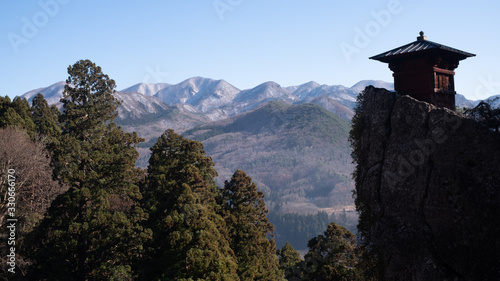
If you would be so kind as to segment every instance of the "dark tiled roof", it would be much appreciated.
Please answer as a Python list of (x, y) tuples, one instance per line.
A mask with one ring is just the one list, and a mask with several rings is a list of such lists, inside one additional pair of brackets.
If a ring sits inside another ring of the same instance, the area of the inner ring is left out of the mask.
[(370, 59), (378, 60), (384, 62), (388, 62), (392, 58), (398, 56), (402, 56), (407, 54), (420, 52), (432, 49), (437, 49), (453, 53), (459, 56), (460, 60), (470, 57), (475, 56), (475, 54), (468, 53), (454, 48), (430, 41), (426, 40), (418, 40), (413, 42), (375, 56), (370, 57)]

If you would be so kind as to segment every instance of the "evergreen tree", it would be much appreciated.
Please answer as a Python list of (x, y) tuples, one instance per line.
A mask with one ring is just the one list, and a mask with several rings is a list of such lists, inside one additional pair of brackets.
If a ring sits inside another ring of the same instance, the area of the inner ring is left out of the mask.
[(326, 228), (331, 221), (327, 213), (325, 212), (319, 212), (315, 214), (311, 214), (279, 213), (273, 212), (267, 215), (269, 221), (275, 226), (275, 240), (278, 247), (282, 247), (287, 241), (296, 248), (301, 249), (306, 249), (308, 240), (311, 238), (323, 233)]
[(12, 103), (7, 95), (6, 97), (0, 97), (0, 127), (16, 127), (23, 128), (33, 140), (34, 139), (35, 133), (35, 126), (31, 117), (29, 103), (24, 99), (19, 97), (15, 97)]
[(50, 107), (42, 94), (38, 93), (32, 100), (32, 108), (31, 106), (32, 117), (35, 127), (36, 132), (48, 138), (47, 142), (50, 144), (55, 142), (61, 133), (61, 129), (58, 121), (60, 113), (56, 106)]
[(355, 245), (355, 236), (345, 228), (334, 223), (330, 223), (325, 233), (308, 241), (309, 252), (306, 254), (305, 259), (301, 266), (302, 271), (300, 280), (312, 280), (316, 281), (339, 280), (351, 281), (354, 280), (362, 280), (356, 269), (357, 261), (358, 263), (357, 251)]
[(18, 113), (10, 106), (5, 108), (0, 120), (0, 127), (13, 127), (17, 126), (21, 128), (24, 128), (24, 121)]
[(226, 222), (228, 226), (231, 242), (231, 247), (236, 254), (238, 259), (238, 274), (241, 280), (283, 280), (283, 274), (279, 268), (279, 263), (276, 254), (276, 248), (274, 240), (268, 240), (267, 235), (273, 233), (273, 226), (267, 219), (267, 210), (265, 207), (264, 194), (258, 190), (251, 178), (247, 176), (245, 172), (238, 170), (233, 174), (231, 181), (226, 181), (221, 193), (221, 201)]
[(295, 276), (295, 272), (297, 267), (301, 261), (300, 254), (293, 248), (294, 247), (287, 242), (282, 249), (277, 250), (277, 257), (278, 255), (280, 269), (284, 272), (286, 280), (289, 280)]
[(0, 96), (0, 115), (1, 117), (6, 109), (6, 108), (10, 107), (11, 103), (11, 100), (8, 95), (4, 97)]
[(35, 129), (35, 125), (31, 116), (30, 106), (27, 100), (23, 98), (19, 97), (15, 97), (12, 103), (12, 107), (18, 114), (22, 119), (23, 121), (23, 127), (28, 133), (31, 137), (34, 137)]
[(112, 93), (116, 83), (103, 73), (100, 67), (87, 60), (81, 60), (68, 68), (69, 76), (62, 101), (63, 105), (61, 144), (53, 149), (57, 179), (69, 186), (69, 190), (56, 198), (49, 209), (47, 215), (31, 235), (34, 264), (31, 276), (39, 280), (118, 280), (131, 279), (134, 275), (131, 269), (133, 259), (141, 254), (143, 241), (152, 234), (140, 227), (140, 221), (145, 219), (145, 214), (136, 202), (141, 198), (138, 183), (142, 173), (135, 165), (138, 154), (134, 146), (141, 141), (135, 133), (126, 133), (113, 122), (118, 104)]
[(216, 212), (214, 196), (217, 190), (213, 179), (217, 174), (213, 167), (212, 159), (206, 156), (201, 142), (185, 139), (171, 130), (167, 130), (158, 140), (156, 144), (151, 148), (152, 154), (149, 162), (147, 178), (143, 188), (144, 204), (149, 213), (149, 219), (146, 225), (153, 230), (153, 239), (148, 245), (147, 255), (142, 264), (143, 269), (142, 280), (239, 280), (236, 273), (237, 267), (236, 260), (227, 240), (224, 221)]

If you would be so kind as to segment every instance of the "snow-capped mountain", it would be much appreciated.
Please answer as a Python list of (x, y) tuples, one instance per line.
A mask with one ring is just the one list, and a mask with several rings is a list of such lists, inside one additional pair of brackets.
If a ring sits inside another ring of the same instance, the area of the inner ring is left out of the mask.
[[(368, 85), (385, 86), (391, 90), (392, 84), (380, 81), (373, 81), (369, 80), (361, 81), (351, 88), (340, 85), (321, 85), (313, 81), (296, 86), (282, 87), (275, 82), (269, 81), (250, 89), (241, 90), (223, 80), (217, 80), (200, 77), (192, 77), (177, 84), (159, 83), (155, 84), (139, 83), (119, 91), (115, 92), (115, 96), (123, 102), (119, 109), (118, 119), (122, 122), (139, 122), (139, 120), (158, 120), (170, 110), (175, 107), (183, 114), (197, 115), (196, 119), (218, 120), (251, 110), (266, 102), (279, 100), (288, 104), (300, 104), (310, 102), (320, 105), (346, 119), (350, 119), (353, 113), (353, 109), (357, 95), (362, 87)], [(43, 94), (49, 104), (61, 105), (59, 101), (63, 93), (65, 82), (61, 81), (47, 87), (29, 91), (22, 96), (30, 101), (39, 92)]]
[(234, 101), (239, 103), (253, 101), (265, 101), (273, 99), (287, 99), (294, 100), (296, 97), (290, 94), (290, 93), (287, 89), (283, 88), (275, 82), (270, 81), (261, 84), (251, 89), (241, 91), (236, 97)]
[(394, 84), (392, 83), (387, 82), (379, 80), (362, 80), (357, 83), (350, 88), (353, 91), (358, 93), (364, 90), (367, 86), (371, 85), (377, 88), (384, 88), (388, 90), (393, 91), (394, 89)]
[(118, 119), (124, 120), (129, 119), (139, 119), (149, 115), (160, 115), (165, 112), (172, 108), (157, 98), (152, 96), (146, 95), (136, 92), (127, 93), (123, 92), (115, 92), (115, 97), (122, 102), (121, 106), (118, 109)]
[(490, 100), (497, 99), (491, 104), (496, 107), (500, 107), (500, 95), (494, 95), (496, 96), (492, 96), (488, 98)]
[(155, 96), (164, 102), (170, 105), (181, 104), (187, 104), (192, 106), (201, 112), (207, 113), (215, 109), (231, 103), (240, 90), (223, 80), (216, 80), (199, 77), (195, 77), (186, 80), (178, 84), (167, 87), (157, 92)]
[(122, 90), (119, 92), (130, 93), (138, 93), (149, 96), (153, 96), (154, 95), (159, 91), (168, 87), (172, 86), (172, 84), (164, 83), (158, 83), (154, 84), (148, 83), (139, 83), (132, 86)]
[(327, 85), (321, 85), (311, 90), (308, 94), (303, 96), (302, 101), (309, 102), (318, 97), (326, 96), (331, 98), (335, 100), (348, 108), (352, 109), (354, 108), (356, 99), (359, 92), (354, 91), (351, 89), (341, 85), (335, 85), (331, 86)]
[[(118, 109), (118, 120), (127, 120), (131, 121), (143, 118), (150, 118), (157, 117), (165, 113), (170, 107), (155, 97), (133, 92), (128, 93), (122, 92), (115, 92), (114, 94), (117, 99), (122, 102), (121, 106)], [(36, 89), (21, 95), (29, 101), (30, 103), (37, 93), (42, 93), (50, 106), (54, 104), (60, 107), (61, 105), (60, 100), (63, 96), (64, 87), (67, 82), (61, 81), (44, 88)]]
[(297, 97), (293, 95), (285, 88), (283, 88), (278, 84), (274, 82), (270, 81), (261, 84), (251, 89), (244, 90), (238, 93), (230, 106), (226, 106), (225, 110), (229, 113), (230, 116), (247, 111), (253, 109), (262, 104), (267, 102), (272, 101), (280, 100), (286, 103), (292, 104)]
[(295, 96), (301, 99), (306, 96), (310, 96), (308, 95), (315, 89), (321, 86), (321, 85), (314, 81), (312, 81), (296, 86), (292, 86), (284, 88)]
[(48, 103), (50, 105), (54, 104), (58, 104), (63, 95), (64, 87), (66, 83), (65, 81), (61, 81), (44, 88), (42, 88), (36, 89), (28, 92), (22, 95), (25, 99), (27, 99), (31, 104), (32, 99), (37, 95), (35, 94), (41, 93), (44, 97)]

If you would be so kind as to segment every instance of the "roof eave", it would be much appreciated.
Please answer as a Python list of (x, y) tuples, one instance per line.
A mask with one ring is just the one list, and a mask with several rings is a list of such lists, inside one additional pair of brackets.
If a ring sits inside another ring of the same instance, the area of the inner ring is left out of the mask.
[[(409, 56), (424, 54), (430, 52), (440, 51), (452, 54), (458, 57), (458, 60), (462, 60), (470, 57), (477, 56), (474, 54), (463, 51), (441, 44), (432, 41), (426, 40), (418, 40), (407, 44), (393, 49), (371, 57), (369, 59), (377, 60), (383, 62), (389, 62), (392, 60), (402, 58)], [(421, 50), (412, 50), (408, 52), (404, 51), (405, 49), (412, 48), (412, 47), (424, 43), (428, 46)], [(397, 52), (398, 54), (388, 55)]]
[(477, 55), (459, 50), (455, 51), (444, 48), (438, 48), (428, 49), (407, 53), (403, 53), (392, 55), (385, 55), (392, 52), (398, 48), (391, 50), (368, 58), (370, 59), (388, 63), (391, 61), (401, 59), (407, 57), (411, 57), (417, 55), (423, 55), (434, 52), (439, 51), (443, 51), (446, 53), (452, 54), (457, 57), (459, 61), (467, 58), (476, 56)]

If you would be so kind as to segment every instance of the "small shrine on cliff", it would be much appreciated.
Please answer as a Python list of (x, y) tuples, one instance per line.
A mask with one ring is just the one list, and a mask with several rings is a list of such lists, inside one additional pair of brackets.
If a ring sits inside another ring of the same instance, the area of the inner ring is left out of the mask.
[(369, 58), (386, 63), (393, 72), (395, 91), (402, 95), (408, 95), (416, 99), (424, 101), (439, 107), (443, 107), (455, 110), (455, 95), (454, 70), (458, 67), (459, 61), (476, 55), (447, 46), (427, 40), (427, 38), (422, 31), (416, 41)]

